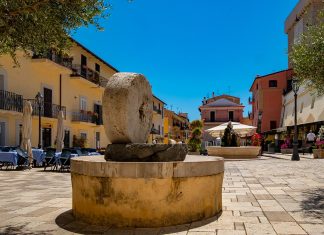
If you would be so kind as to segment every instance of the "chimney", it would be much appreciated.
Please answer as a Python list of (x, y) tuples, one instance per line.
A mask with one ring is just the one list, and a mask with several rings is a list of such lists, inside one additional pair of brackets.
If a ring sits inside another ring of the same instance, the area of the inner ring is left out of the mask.
[(215, 96), (214, 90), (212, 93), (212, 98), (216, 97)]

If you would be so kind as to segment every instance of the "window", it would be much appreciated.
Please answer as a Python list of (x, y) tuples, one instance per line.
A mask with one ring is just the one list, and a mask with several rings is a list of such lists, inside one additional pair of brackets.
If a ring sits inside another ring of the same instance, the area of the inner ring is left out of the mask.
[(314, 107), (315, 101), (315, 96), (313, 96), (312, 99), (311, 105), (311, 109), (315, 108)]
[(3, 74), (0, 74), (0, 90), (5, 90), (5, 78)]
[(99, 73), (100, 73), (100, 65), (96, 63), (95, 64), (95, 71)]
[(257, 83), (256, 88), (258, 91), (258, 87), (259, 87)]
[(87, 133), (83, 132), (81, 132), (80, 135), (81, 139), (87, 140)]
[(234, 111), (229, 111), (228, 115), (229, 113), (229, 121), (233, 121), (234, 119)]
[(271, 129), (276, 129), (277, 127), (277, 122), (275, 121), (270, 121), (270, 129), (273, 130)]
[(277, 80), (269, 80), (269, 87), (277, 87)]
[(161, 134), (161, 128), (159, 124), (158, 129), (159, 134)]
[(87, 101), (85, 97), (80, 97), (80, 110), (82, 110), (86, 111), (87, 109)]
[(210, 120), (211, 122), (215, 122), (215, 113), (216, 112), (212, 111), (210, 113)]

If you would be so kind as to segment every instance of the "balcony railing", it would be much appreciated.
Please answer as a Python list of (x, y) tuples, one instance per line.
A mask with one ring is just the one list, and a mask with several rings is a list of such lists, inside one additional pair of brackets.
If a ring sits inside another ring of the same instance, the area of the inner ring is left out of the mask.
[(71, 57), (64, 56), (57, 54), (53, 52), (49, 52), (40, 55), (34, 54), (32, 58), (35, 59), (47, 59), (52, 61), (58, 64), (71, 69), (72, 68), (72, 64), (73, 58)]
[(101, 86), (105, 86), (107, 82), (107, 79), (100, 75), (100, 73), (85, 66), (82, 66), (77, 64), (73, 64), (72, 67), (72, 72), (71, 77), (76, 77), (80, 76), (85, 79), (91, 82)]
[[(46, 102), (42, 102), (41, 105), (41, 116), (43, 117), (54, 118), (58, 118), (59, 111), (62, 110), (64, 114), (64, 118), (66, 119), (66, 108), (65, 106), (61, 106), (61, 110), (59, 105)], [(32, 105), (33, 111), (32, 115), (38, 116), (39, 114), (39, 106), (36, 100), (30, 100)]]
[(23, 110), (23, 96), (21, 95), (16, 94), (12, 92), (1, 90), (0, 91), (0, 109), (5, 110), (18, 112), (22, 112)]
[(162, 110), (157, 107), (158, 106), (153, 106), (153, 111), (157, 112), (158, 114), (162, 114)]
[(103, 121), (102, 116), (97, 114), (90, 111), (77, 111), (72, 113), (72, 121), (77, 122), (81, 122), (92, 123), (98, 125), (102, 125), (103, 123)]

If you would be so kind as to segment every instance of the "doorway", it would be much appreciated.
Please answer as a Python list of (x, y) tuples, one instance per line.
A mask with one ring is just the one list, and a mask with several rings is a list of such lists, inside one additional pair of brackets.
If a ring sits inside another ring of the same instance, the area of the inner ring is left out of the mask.
[(51, 128), (43, 128), (42, 131), (42, 143), (43, 141), (42, 147), (44, 148), (51, 147), (51, 141), (52, 137), (51, 139), (52, 133)]
[(229, 111), (229, 121), (233, 121), (234, 119), (234, 111)]
[(6, 123), (4, 122), (0, 122), (0, 146), (5, 146), (6, 144)]
[(96, 145), (96, 149), (100, 149), (100, 132), (96, 132), (96, 137), (95, 141)]
[(87, 76), (87, 57), (81, 54), (81, 77), (82, 75), (85, 79)]
[(101, 125), (103, 124), (102, 113), (102, 105), (94, 104), (95, 121), (95, 122), (97, 125)]
[(70, 146), (70, 131), (69, 130), (65, 130), (64, 133), (64, 146), (65, 148), (69, 148)]
[(53, 116), (52, 107), (52, 89), (46, 88), (44, 88), (44, 116), (47, 117), (51, 117)]
[(210, 120), (211, 122), (215, 122), (215, 111), (211, 111), (210, 114)]

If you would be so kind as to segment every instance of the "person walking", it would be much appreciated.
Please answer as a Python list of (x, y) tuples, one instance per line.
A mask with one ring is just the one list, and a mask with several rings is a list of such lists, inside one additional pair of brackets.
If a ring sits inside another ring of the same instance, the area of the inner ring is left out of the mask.
[(306, 137), (307, 139), (307, 143), (314, 144), (315, 140), (316, 140), (316, 136), (312, 131), (311, 129), (310, 131), (307, 135)]

